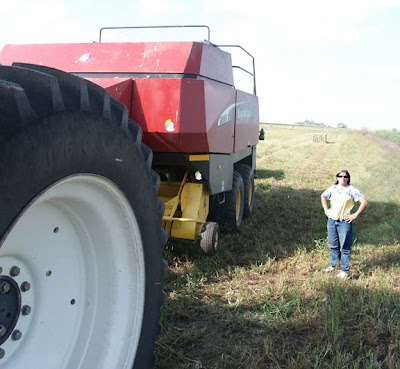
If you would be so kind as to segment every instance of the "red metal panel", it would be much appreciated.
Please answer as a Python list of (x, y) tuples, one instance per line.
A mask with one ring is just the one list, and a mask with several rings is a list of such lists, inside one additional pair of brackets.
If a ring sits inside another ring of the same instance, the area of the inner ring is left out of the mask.
[(235, 138), (235, 153), (247, 147), (258, 143), (259, 118), (258, 97), (242, 91), (237, 90), (236, 107), (236, 115)]
[(204, 81), (202, 80), (188, 79), (182, 79), (181, 104), (181, 131), (182, 135), (181, 139), (182, 143), (182, 152), (196, 153), (209, 152), (209, 144), (207, 140), (206, 112), (205, 109), (205, 100)]
[(54, 44), (6, 45), (0, 53), (0, 63), (10, 65), (14, 62), (23, 62), (48, 66), (75, 73), (181, 73), (200, 75), (233, 85), (233, 74), (230, 54), (208, 44), (193, 42), (172, 42), (154, 43), (110, 43)]
[(214, 46), (208, 44), (204, 44), (203, 47), (202, 59), (201, 64), (200, 75), (219, 81), (232, 85), (234, 85), (232, 66), (231, 54), (228, 53)]
[(133, 107), (131, 111), (131, 118), (141, 125), (144, 133), (143, 139), (146, 144), (155, 151), (168, 152), (182, 152), (182, 148), (179, 135), (180, 129), (180, 113), (181, 79), (159, 79), (152, 78), (150, 79), (136, 79), (133, 88)]
[(233, 149), (233, 138), (234, 122), (224, 122), (225, 124), (220, 124), (220, 117), (226, 106), (234, 103), (235, 94), (234, 89), (220, 83), (213, 81), (189, 79), (183, 79), (182, 84), (180, 118), (180, 136), (182, 152), (195, 153), (232, 153)]
[(216, 82), (193, 79), (135, 79), (133, 87), (133, 107), (131, 111), (131, 118), (140, 124), (144, 132), (144, 141), (153, 151), (160, 152), (206, 153), (211, 152), (228, 154), (233, 152), (233, 141), (234, 121), (221, 120), (221, 116), (228, 106), (234, 106), (235, 89)]
[(0, 62), (7, 65), (15, 61), (19, 61), (50, 66), (69, 72), (77, 73), (94, 72), (125, 73), (189, 73), (198, 74), (200, 70), (202, 44), (189, 42), (174, 42), (170, 43), (121, 43), (55, 44), (11, 45), (5, 45), (0, 55)]
[[(212, 153), (230, 153), (239, 151), (246, 147), (257, 143), (258, 133), (258, 102), (257, 97), (238, 91), (235, 102), (236, 89), (226, 84), (233, 84), (231, 58), (229, 54), (207, 43), (178, 42), (166, 43), (61, 44), (39, 45), (6, 45), (0, 54), (0, 63), (8, 65), (15, 61), (39, 64), (50, 66), (74, 73), (102, 73), (91, 80), (107, 89), (113, 97), (125, 104), (130, 112), (130, 117), (142, 126), (144, 134), (144, 141), (155, 151), (165, 152)], [(205, 78), (163, 78), (163, 73), (198, 75)], [(142, 75), (151, 74), (160, 78), (141, 78), (131, 79), (138, 73)]]
[(0, 54), (0, 63), (9, 65), (16, 61), (49, 66), (73, 73), (183, 73), (200, 75), (233, 85), (233, 74), (230, 54), (208, 44), (192, 42), (174, 42), (156, 43), (104, 43), (74, 44), (43, 44), (21, 45), (5, 45)]
[(235, 102), (235, 91), (233, 88), (214, 81), (204, 81), (205, 89), (205, 102), (206, 114), (207, 136), (209, 147), (209, 152), (216, 153), (224, 153), (228, 154), (233, 152), (234, 142), (234, 121), (230, 115), (227, 119), (225, 114)]

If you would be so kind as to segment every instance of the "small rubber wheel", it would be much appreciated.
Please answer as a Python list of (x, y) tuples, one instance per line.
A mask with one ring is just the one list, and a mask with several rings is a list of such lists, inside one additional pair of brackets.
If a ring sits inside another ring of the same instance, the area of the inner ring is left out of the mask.
[(215, 255), (217, 251), (219, 243), (219, 228), (218, 223), (212, 222), (206, 222), (203, 227), (203, 229), (201, 233), (200, 246), (202, 250), (205, 255)]
[(245, 219), (252, 214), (254, 206), (254, 199), (255, 201), (254, 193), (255, 189), (254, 178), (254, 171), (249, 165), (243, 164), (238, 164), (235, 168), (241, 175), (243, 180), (244, 188), (244, 203), (243, 218)]
[(244, 185), (242, 177), (238, 171), (234, 171), (233, 176), (232, 187), (231, 191), (225, 192), (225, 202), (222, 204), (220, 209), (221, 219), (228, 231), (233, 232), (238, 231), (241, 226), (243, 218), (244, 200)]

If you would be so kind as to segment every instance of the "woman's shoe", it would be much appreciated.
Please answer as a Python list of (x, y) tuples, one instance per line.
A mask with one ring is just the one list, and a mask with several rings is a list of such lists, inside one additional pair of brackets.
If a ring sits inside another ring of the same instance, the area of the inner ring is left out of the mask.
[(348, 277), (348, 273), (343, 271), (340, 271), (338, 275), (336, 276), (339, 278), (344, 279)]

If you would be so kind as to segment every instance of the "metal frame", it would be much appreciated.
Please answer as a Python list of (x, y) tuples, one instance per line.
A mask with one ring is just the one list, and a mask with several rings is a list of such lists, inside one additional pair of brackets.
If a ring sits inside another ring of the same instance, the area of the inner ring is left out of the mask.
[[(190, 160), (190, 155), (185, 153), (165, 153), (155, 152), (153, 156), (153, 168), (158, 169), (167, 168), (173, 166), (177, 167), (177, 166), (189, 168), (192, 172), (200, 171), (204, 180), (208, 183), (209, 187), (210, 195), (215, 195), (226, 191), (230, 191), (232, 187), (232, 182), (234, 167), (235, 163), (242, 163), (250, 166), (255, 170), (256, 152), (256, 147), (255, 145), (231, 154), (220, 154), (208, 153), (209, 157), (207, 160), (195, 161)], [(224, 189), (222, 189), (222, 181), (224, 181)]]
[[(103, 30), (111, 30), (132, 29), (154, 29), (177, 28), (207, 28), (207, 37), (206, 41), (211, 44), (210, 40), (210, 27), (206, 25), (160, 25), (158, 26), (132, 26), (110, 27), (104, 27), (100, 29), (99, 36), (99, 43), (103, 42), (102, 41), (102, 34)], [(220, 48), (238, 48), (240, 49), (252, 58), (253, 72), (248, 71), (248, 70), (237, 65), (233, 65), (232, 68), (239, 69), (248, 74), (253, 76), (253, 94), (256, 95), (256, 85), (255, 64), (255, 60), (252, 54), (251, 54), (245, 49), (242, 46), (233, 44), (226, 44), (218, 45), (212, 44), (214, 46)]]
[[(183, 193), (185, 188), (193, 195), (186, 198), (186, 205), (189, 211), (189, 214), (193, 214), (193, 209), (200, 209), (196, 207), (195, 208), (196, 200), (204, 204), (209, 202), (209, 192), (205, 183), (198, 183), (186, 182), (191, 170), (187, 170), (181, 182), (161, 182), (158, 195), (160, 199), (164, 202), (165, 208), (164, 214), (162, 220), (162, 226), (170, 238), (175, 239), (182, 239), (195, 241), (199, 239), (202, 228), (207, 219), (208, 211), (208, 205), (201, 211), (196, 211), (197, 216), (191, 217), (184, 216), (186, 211), (182, 211), (182, 215), (174, 216), (183, 203)], [(201, 185), (201, 189), (202, 193), (196, 195), (196, 192), (191, 192), (191, 187), (185, 187), (188, 186), (193, 186), (197, 186)], [(194, 223), (194, 227), (182, 226), (182, 225), (177, 228), (174, 227), (174, 222), (185, 223)], [(179, 190), (175, 193), (172, 192), (172, 197), (169, 189), (172, 185), (172, 190), (178, 188), (177, 185), (179, 185)]]
[(240, 49), (252, 58), (253, 72), (253, 73), (239, 66), (233, 65), (232, 68), (236, 68), (241, 70), (248, 74), (253, 76), (253, 86), (254, 84), (253, 94), (256, 95), (256, 84), (255, 65), (255, 60), (252, 54), (251, 54), (245, 49), (242, 46), (238, 45), (232, 45), (226, 44), (228, 45), (215, 45), (220, 48), (224, 47), (229, 48), (229, 47), (234, 48), (238, 48)]

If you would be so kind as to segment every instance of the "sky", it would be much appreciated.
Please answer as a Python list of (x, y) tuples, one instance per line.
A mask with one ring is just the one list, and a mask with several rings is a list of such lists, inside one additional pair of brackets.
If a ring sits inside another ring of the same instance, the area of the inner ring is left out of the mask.
[[(233, 0), (116, 0), (112, 1), (86, 0), (4, 0), (0, 9), (0, 49), (6, 43), (97, 42), (101, 27), (171, 25), (208, 25), (211, 30), (211, 42), (218, 44), (239, 44), (251, 53), (255, 59), (257, 91), (259, 98), (260, 122), (283, 123), (291, 124), (307, 120), (334, 126), (341, 122), (354, 129), (400, 129), (400, 0)], [(147, 37), (154, 41), (182, 39), (200, 41), (208, 37), (204, 29), (190, 31), (177, 29), (155, 33), (151, 31), (131, 33), (102, 33), (105, 41), (142, 41)], [(249, 60), (234, 53), (233, 58), (234, 63), (250, 68)], [(249, 87), (243, 77), (234, 75), (237, 81)]]

